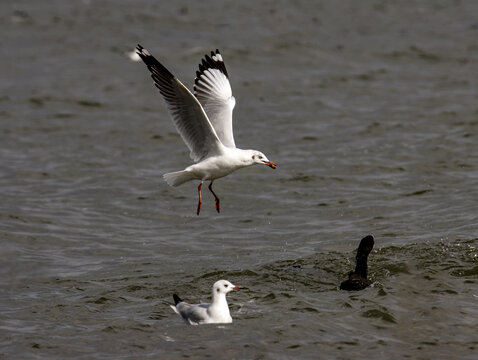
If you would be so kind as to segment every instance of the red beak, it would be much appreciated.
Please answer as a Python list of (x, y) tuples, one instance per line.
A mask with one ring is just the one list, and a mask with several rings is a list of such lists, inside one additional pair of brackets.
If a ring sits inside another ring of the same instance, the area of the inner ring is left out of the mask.
[(233, 289), (236, 290), (244, 288), (241, 286), (234, 286)]
[(277, 167), (276, 164), (271, 161), (263, 161), (265, 165), (266, 165), (274, 169), (278, 168)]

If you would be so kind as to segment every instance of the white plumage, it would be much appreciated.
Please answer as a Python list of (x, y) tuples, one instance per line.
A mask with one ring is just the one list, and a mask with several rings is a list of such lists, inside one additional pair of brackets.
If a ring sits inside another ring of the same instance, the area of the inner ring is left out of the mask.
[(205, 55), (196, 74), (194, 90), (194, 95), (173, 75), (146, 50), (139, 44), (136, 51), (148, 68), (156, 86), (159, 90), (165, 101), (173, 121), (183, 140), (190, 150), (190, 156), (196, 164), (192, 165), (181, 171), (164, 174), (164, 178), (169, 185), (178, 186), (190, 180), (200, 180), (198, 191), (199, 200), (196, 213), (199, 215), (202, 202), (201, 197), (201, 188), (204, 181), (210, 181), (209, 188), (216, 200), (216, 210), (220, 212), (220, 200), (211, 188), (214, 180), (225, 176), (238, 169), (255, 164), (263, 164), (275, 169), (276, 165), (258, 150), (244, 150), (236, 148), (233, 135), (232, 116), (235, 101), (228, 78), (228, 74), (221, 55), (218, 50), (211, 52), (211, 56)]
[(231, 323), (232, 320), (226, 298), (227, 293), (233, 290), (242, 288), (240, 286), (236, 286), (226, 280), (219, 280), (214, 283), (212, 290), (212, 303), (194, 304), (190, 304), (185, 302), (174, 293), (173, 297), (176, 305), (170, 305), (173, 310), (181, 316), (186, 323), (193, 325), (217, 323)]

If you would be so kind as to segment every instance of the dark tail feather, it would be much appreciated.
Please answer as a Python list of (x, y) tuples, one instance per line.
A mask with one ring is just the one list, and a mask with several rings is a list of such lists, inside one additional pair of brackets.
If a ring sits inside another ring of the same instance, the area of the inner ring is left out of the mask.
[(173, 293), (173, 297), (175, 304), (176, 305), (181, 302), (183, 302), (183, 301), (178, 295), (174, 294)]

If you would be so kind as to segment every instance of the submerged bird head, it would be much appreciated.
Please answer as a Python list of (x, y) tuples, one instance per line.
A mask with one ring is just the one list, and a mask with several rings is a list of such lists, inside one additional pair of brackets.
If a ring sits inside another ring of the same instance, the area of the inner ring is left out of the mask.
[(242, 289), (240, 288), (242, 287), (233, 285), (232, 283), (226, 280), (219, 280), (214, 283), (213, 288), (213, 296), (216, 294), (226, 294), (231, 291), (233, 290)]
[(276, 164), (271, 161), (268, 160), (268, 159), (262, 152), (254, 150), (249, 150), (248, 153), (249, 151), (250, 160), (251, 164), (263, 164), (275, 169), (277, 168)]

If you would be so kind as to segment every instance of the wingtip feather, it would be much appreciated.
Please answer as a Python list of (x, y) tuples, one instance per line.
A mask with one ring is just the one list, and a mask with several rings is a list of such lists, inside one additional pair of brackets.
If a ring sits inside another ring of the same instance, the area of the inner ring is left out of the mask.
[(183, 302), (183, 301), (178, 295), (174, 294), (173, 293), (173, 297), (175, 304), (176, 305), (181, 302)]

